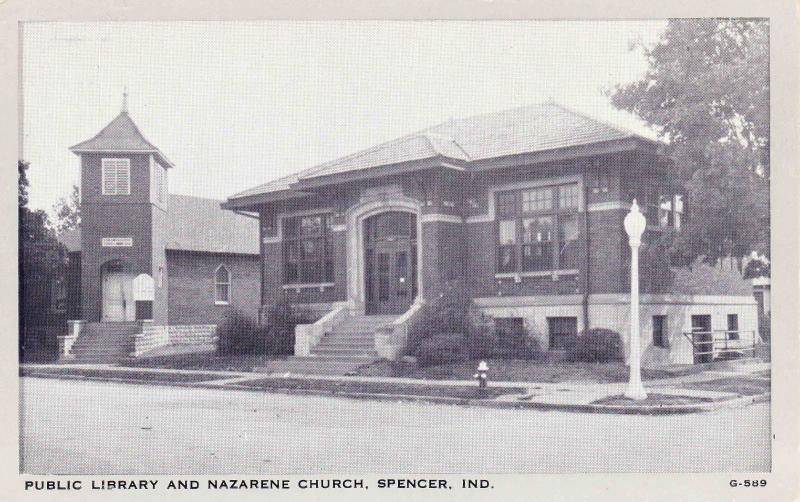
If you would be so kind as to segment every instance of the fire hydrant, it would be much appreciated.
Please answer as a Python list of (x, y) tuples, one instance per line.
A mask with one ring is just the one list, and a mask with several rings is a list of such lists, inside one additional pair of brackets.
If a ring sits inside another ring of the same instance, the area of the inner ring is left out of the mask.
[(484, 389), (487, 387), (488, 379), (488, 366), (485, 360), (480, 362), (477, 368), (477, 373), (473, 374), (473, 378), (477, 379), (479, 384), (479, 389)]

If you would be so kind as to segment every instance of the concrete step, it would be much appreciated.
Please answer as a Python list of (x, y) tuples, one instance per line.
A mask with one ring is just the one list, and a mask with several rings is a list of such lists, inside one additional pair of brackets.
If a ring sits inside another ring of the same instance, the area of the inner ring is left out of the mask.
[(378, 357), (373, 347), (360, 349), (321, 347), (323, 348), (316, 347), (311, 350), (311, 354), (319, 356), (363, 356)]
[(369, 331), (373, 331), (391, 323), (369, 324), (351, 324), (341, 323), (333, 326), (333, 329), (340, 329), (350, 331), (360, 332)]
[(134, 347), (133, 341), (127, 340), (116, 341), (100, 340), (83, 340), (79, 339), (73, 344), (73, 348), (80, 347), (107, 347), (105, 348), (113, 347)]
[(120, 356), (88, 356), (76, 357), (70, 360), (64, 360), (61, 362), (67, 362), (79, 364), (92, 363), (102, 364), (119, 363), (132, 360), (129, 356), (125, 355)]
[(123, 355), (127, 356), (131, 354), (132, 350), (106, 350), (88, 349), (83, 350), (79, 350), (71, 351), (70, 354), (75, 357), (79, 358), (86, 357), (95, 357), (118, 356)]
[(129, 343), (133, 343), (133, 336), (121, 336), (117, 337), (111, 336), (90, 336), (82, 335), (78, 337), (75, 343), (109, 343), (118, 344)]
[(315, 346), (314, 349), (320, 348), (323, 349), (354, 350), (370, 350), (374, 349), (374, 342), (370, 341), (365, 343), (356, 343), (334, 342), (331, 341), (327, 342), (322, 342)]
[(334, 329), (326, 334), (339, 338), (346, 338), (359, 340), (364, 339), (374, 339), (375, 335), (375, 332), (355, 332), (345, 331), (338, 329)]

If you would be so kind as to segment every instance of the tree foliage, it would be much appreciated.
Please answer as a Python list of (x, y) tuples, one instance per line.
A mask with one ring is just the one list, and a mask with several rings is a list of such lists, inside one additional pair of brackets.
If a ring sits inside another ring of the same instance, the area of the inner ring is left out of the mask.
[(80, 225), (81, 218), (80, 207), (80, 195), (78, 186), (73, 185), (69, 198), (60, 198), (53, 207), (53, 212), (56, 217), (55, 228), (56, 234), (61, 234), (69, 230), (76, 228)]
[(19, 314), (21, 333), (29, 326), (47, 324), (51, 298), (51, 288), (54, 278), (63, 273), (66, 257), (66, 252), (63, 246), (57, 241), (49, 224), (47, 214), (42, 210), (33, 211), (27, 207), (29, 183), (26, 174), (29, 166), (26, 162), (18, 161), (19, 176), (18, 187), (19, 234), (18, 245), (19, 267)]
[(674, 185), (688, 196), (689, 222), (674, 238), (673, 250), (689, 261), (702, 254), (711, 260), (721, 256), (744, 256), (754, 250), (768, 255), (769, 229), (769, 52), (768, 25), (767, 21), (732, 19), (682, 19), (671, 21), (657, 44), (652, 47), (634, 45), (647, 57), (649, 68), (641, 80), (618, 87), (611, 92), (612, 103), (619, 108), (635, 113), (652, 126), (666, 142), (665, 152), (675, 160)]

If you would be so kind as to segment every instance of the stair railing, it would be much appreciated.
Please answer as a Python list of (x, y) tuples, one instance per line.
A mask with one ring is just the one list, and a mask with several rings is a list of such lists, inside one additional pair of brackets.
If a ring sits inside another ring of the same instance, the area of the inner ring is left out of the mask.
[(375, 333), (375, 349), (380, 357), (390, 360), (397, 360), (404, 352), (407, 346), (409, 334), (414, 323), (420, 318), (423, 306), (423, 302), (415, 302), (410, 308), (391, 323), (387, 325), (379, 327)]
[(310, 324), (300, 324), (295, 327), (295, 339), (294, 356), (309, 356), (312, 350), (319, 342), (326, 332), (342, 321), (349, 311), (347, 303), (341, 303), (335, 305), (333, 309), (315, 322)]

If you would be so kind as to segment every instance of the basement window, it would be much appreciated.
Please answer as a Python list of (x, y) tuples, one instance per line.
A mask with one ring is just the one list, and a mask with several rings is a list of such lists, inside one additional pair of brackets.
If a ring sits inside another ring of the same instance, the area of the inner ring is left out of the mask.
[(572, 343), (577, 339), (577, 317), (548, 317), (549, 336), (549, 350), (567, 350)]
[(661, 348), (668, 348), (667, 325), (667, 316), (663, 315), (657, 315), (652, 317), (653, 341), (653, 346)]

